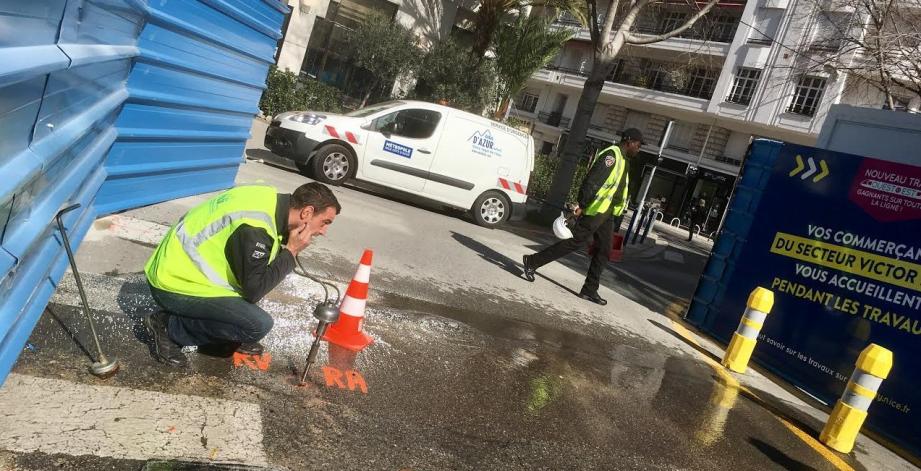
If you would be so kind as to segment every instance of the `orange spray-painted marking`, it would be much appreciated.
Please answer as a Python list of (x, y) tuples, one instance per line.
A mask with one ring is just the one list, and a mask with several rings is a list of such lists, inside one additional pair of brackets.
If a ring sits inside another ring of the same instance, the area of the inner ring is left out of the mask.
[(233, 363), (234, 367), (245, 366), (253, 370), (267, 371), (269, 367), (272, 358), (270, 353), (265, 353), (261, 355), (251, 355), (235, 352), (233, 355)]
[(358, 372), (354, 371), (348, 371), (347, 374), (348, 386), (349, 390), (354, 391), (356, 386), (359, 387), (363, 394), (368, 394), (368, 389), (366, 383), (363, 377)]
[[(322, 369), (327, 386), (335, 386), (339, 389), (347, 389), (351, 391), (358, 389), (364, 394), (368, 393), (367, 383), (359, 372), (351, 370), (343, 371), (337, 368), (325, 365)], [(343, 375), (345, 376), (346, 382), (343, 382)]]
[(327, 386), (331, 386), (335, 385), (340, 389), (345, 389), (346, 387), (342, 380), (342, 372), (338, 369), (333, 367), (325, 366), (322, 369)]

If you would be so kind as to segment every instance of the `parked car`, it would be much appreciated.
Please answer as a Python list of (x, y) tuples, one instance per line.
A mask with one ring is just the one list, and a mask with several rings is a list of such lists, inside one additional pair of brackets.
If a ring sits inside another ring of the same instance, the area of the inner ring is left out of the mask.
[(534, 141), (528, 134), (498, 122), (446, 106), (416, 101), (390, 101), (340, 115), (317, 112), (286, 112), (275, 117), (266, 133), (265, 144), (272, 152), (295, 161), (302, 171), (310, 172), (315, 179), (333, 185), (339, 185), (352, 178), (370, 182), (427, 198), (454, 207), (471, 211), (477, 224), (489, 227), (524, 216), (528, 180), (533, 167)]

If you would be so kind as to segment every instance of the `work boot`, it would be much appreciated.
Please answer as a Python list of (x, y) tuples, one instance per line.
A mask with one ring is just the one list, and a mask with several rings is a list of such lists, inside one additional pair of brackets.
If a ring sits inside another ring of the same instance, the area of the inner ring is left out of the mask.
[(531, 266), (530, 261), (530, 255), (523, 255), (522, 261), (523, 267), (524, 277), (530, 282), (535, 281), (536, 269)]
[(591, 301), (595, 303), (603, 306), (607, 304), (607, 302), (605, 299), (601, 298), (597, 291), (592, 292), (588, 291), (583, 288), (580, 292), (579, 297), (583, 299)]
[(181, 347), (170, 339), (167, 330), (167, 326), (169, 315), (162, 311), (149, 315), (143, 320), (148, 333), (151, 337), (154, 357), (157, 361), (161, 362), (173, 367), (183, 367), (187, 366), (187, 359), (181, 350)]
[(264, 352), (264, 347), (261, 343), (257, 342), (241, 343), (236, 349), (237, 352), (248, 355), (261, 356)]

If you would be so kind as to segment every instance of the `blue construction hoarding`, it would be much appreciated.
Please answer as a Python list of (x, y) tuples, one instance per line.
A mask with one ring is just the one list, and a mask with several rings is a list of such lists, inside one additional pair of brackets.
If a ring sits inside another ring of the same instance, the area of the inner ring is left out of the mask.
[(917, 455), (921, 453), (921, 405), (918, 401), (921, 383), (921, 289), (921, 166), (898, 164), (870, 158), (769, 141), (755, 141), (723, 230), (688, 313), (688, 319), (721, 340), (728, 341), (738, 324), (750, 291), (759, 285), (775, 292), (775, 305), (761, 332), (754, 359), (830, 405), (841, 395), (861, 349), (873, 342), (894, 351), (894, 367), (870, 411), (867, 425)]
[(79, 244), (95, 218), (131, 208), (232, 186), (275, 50), (288, 8), (279, 0), (0, 0), (0, 257), (0, 385), (8, 374), (68, 265), (54, 222), (56, 213), (63, 207), (78, 202), (81, 207), (62, 218), (73, 244)]

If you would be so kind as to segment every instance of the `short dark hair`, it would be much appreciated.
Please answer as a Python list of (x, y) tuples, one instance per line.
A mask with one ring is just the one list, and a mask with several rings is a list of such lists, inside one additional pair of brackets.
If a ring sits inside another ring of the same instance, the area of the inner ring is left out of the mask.
[(290, 206), (295, 209), (300, 209), (308, 206), (312, 206), (316, 212), (322, 212), (331, 207), (335, 207), (336, 214), (341, 213), (341, 206), (333, 193), (327, 186), (317, 182), (312, 182), (299, 186), (293, 193), (290, 200)]
[(625, 143), (632, 141), (638, 141), (642, 144), (645, 144), (644, 138), (642, 133), (639, 129), (633, 128), (628, 128), (622, 132), (620, 142)]

